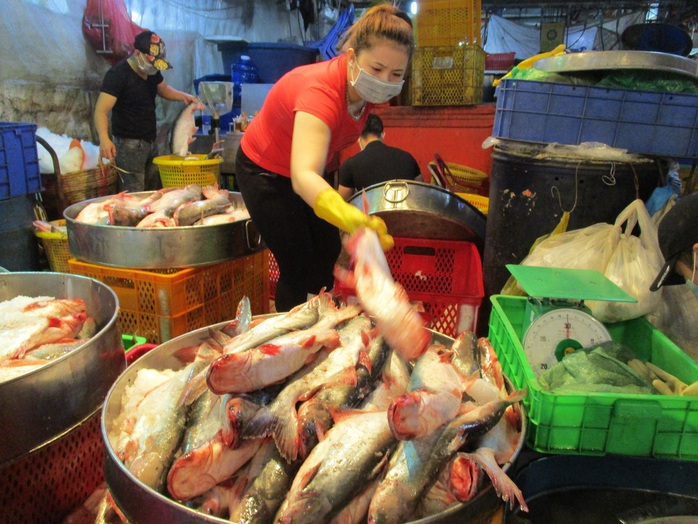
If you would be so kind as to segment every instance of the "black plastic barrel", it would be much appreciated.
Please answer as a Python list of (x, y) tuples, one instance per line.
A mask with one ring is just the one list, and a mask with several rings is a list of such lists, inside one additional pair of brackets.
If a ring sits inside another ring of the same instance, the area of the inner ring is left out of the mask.
[(645, 202), (660, 181), (660, 170), (654, 161), (638, 158), (631, 162), (617, 162), (568, 158), (546, 155), (542, 149), (518, 149), (514, 152), (496, 147), (492, 155), (493, 161), (490, 180), (489, 205), (484, 256), (484, 279), (486, 296), (498, 294), (510, 275), (505, 264), (518, 264), (524, 259), (536, 239), (551, 232), (559, 222), (563, 210), (572, 210), (567, 230), (579, 229), (600, 222), (613, 223), (621, 211), (637, 197)]
[(35, 271), (39, 269), (39, 259), (38, 240), (34, 233), (33, 225), (35, 197), (31, 194), (0, 200), (0, 266), (11, 271)]

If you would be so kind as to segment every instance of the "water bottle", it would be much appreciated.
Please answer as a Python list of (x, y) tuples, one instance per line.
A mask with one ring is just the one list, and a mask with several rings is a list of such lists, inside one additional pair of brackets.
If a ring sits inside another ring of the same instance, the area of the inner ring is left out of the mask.
[(232, 65), (233, 95), (233, 104), (236, 108), (241, 106), (241, 85), (244, 83), (258, 83), (258, 72), (256, 66), (248, 55), (241, 55)]

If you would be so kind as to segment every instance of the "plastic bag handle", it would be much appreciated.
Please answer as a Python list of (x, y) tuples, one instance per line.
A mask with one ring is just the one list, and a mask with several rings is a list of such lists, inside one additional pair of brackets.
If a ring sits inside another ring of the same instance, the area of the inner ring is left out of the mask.
[[(634, 199), (618, 216), (614, 225), (619, 228), (626, 234), (631, 234), (635, 226), (639, 223), (640, 233), (639, 237), (643, 246), (658, 249), (658, 242), (657, 229), (645, 207), (644, 202), (640, 199)], [(626, 223), (625, 229), (623, 230), (623, 223)]]

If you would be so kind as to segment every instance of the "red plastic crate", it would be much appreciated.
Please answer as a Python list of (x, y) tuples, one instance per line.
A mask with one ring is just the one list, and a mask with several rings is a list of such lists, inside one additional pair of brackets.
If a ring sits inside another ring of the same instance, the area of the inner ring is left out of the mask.
[[(475, 245), (471, 242), (394, 237), (395, 247), (385, 254), (393, 279), (404, 287), (411, 301), (421, 305), (428, 327), (446, 335), (455, 337), (464, 330), (475, 330), (480, 305), (484, 296), (484, 287), (480, 255)], [(334, 291), (347, 303), (355, 302), (355, 291), (344, 287), (336, 281)]]
[(514, 65), (516, 52), (508, 52), (506, 53), (487, 53), (485, 60), (485, 71), (507, 71)]
[(269, 298), (274, 300), (275, 296), (275, 292), (280, 274), (278, 264), (270, 250), (269, 252)]

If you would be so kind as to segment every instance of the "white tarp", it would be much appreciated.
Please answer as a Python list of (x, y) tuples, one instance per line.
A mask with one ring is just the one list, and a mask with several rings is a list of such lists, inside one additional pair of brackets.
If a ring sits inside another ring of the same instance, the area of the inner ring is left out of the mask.
[[(0, 48), (3, 54), (0, 70), (0, 121), (33, 122), (54, 132), (82, 139), (96, 139), (92, 122), (92, 113), (102, 79), (110, 64), (89, 45), (82, 33), (82, 18), (86, 4), (85, 0), (3, 0), (3, 14), (0, 18)], [(282, 42), (302, 44), (304, 39), (316, 40), (318, 31), (324, 31), (327, 23), (323, 18), (321, 26), (312, 26), (304, 34), (298, 10), (289, 12), (283, 3), (271, 0), (197, 0), (195, 8), (190, 0), (123, 0), (135, 23), (158, 33), (166, 42), (168, 59), (175, 67), (163, 73), (167, 82), (178, 89), (194, 93), (193, 79), (208, 74), (225, 72), (218, 46), (206, 38), (213, 36), (236, 36), (252, 42)], [(183, 105), (158, 99), (158, 117), (162, 134), (166, 132)]]
[[(520, 24), (492, 14), (483, 28), (483, 48), (488, 53), (495, 53), (516, 52), (516, 59), (521, 60), (535, 55), (540, 52), (540, 28), (536, 26)], [(621, 49), (621, 33), (630, 25), (644, 22), (644, 11), (639, 11), (615, 19), (604, 21), (593, 21), (586, 24), (568, 27), (566, 31), (565, 46), (574, 51)]]

